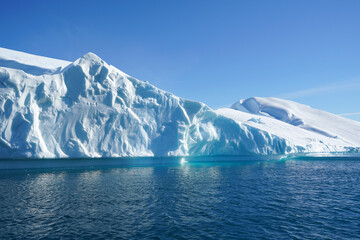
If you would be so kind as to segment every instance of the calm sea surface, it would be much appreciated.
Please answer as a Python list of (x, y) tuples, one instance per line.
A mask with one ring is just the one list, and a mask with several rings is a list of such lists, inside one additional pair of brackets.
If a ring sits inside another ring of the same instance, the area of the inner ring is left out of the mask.
[(360, 239), (360, 157), (299, 157), (292, 159), (272, 160), (236, 157), (217, 157), (188, 159), (174, 158), (165, 158), (70, 160), (60, 160), (0, 161), (0, 239), (194, 239)]

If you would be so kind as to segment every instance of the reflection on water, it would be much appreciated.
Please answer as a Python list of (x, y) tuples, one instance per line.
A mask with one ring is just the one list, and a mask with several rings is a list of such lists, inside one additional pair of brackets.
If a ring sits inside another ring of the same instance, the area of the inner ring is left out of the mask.
[(95, 164), (90, 168), (77, 167), (49, 169), (0, 170), (0, 239), (78, 238), (101, 239), (115, 238), (130, 239), (147, 239), (151, 238), (180, 239), (208, 238), (213, 239), (252, 239), (256, 238), (281, 239), (357, 238), (360, 233), (360, 159), (341, 159), (325, 161), (293, 160), (267, 161), (236, 161), (232, 158), (228, 161), (219, 161), (213, 158), (197, 161), (190, 159), (177, 158), (172, 162), (168, 159), (147, 159), (143, 162), (135, 162), (133, 166), (127, 162), (112, 162), (108, 165)]

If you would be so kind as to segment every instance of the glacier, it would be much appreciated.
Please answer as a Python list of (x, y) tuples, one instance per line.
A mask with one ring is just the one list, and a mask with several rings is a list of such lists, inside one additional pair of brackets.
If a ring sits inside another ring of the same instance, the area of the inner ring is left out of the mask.
[(93, 53), (88, 53), (73, 62), (54, 59), (6, 49), (0, 47), (0, 158), (52, 158), (148, 156), (193, 156), (216, 155), (284, 154), (304, 152), (339, 152), (360, 151), (360, 123), (297, 103), (275, 98), (251, 98), (237, 102), (230, 107), (214, 110), (203, 103), (180, 98), (171, 93), (159, 89), (147, 82), (141, 81), (130, 76), (110, 65)]

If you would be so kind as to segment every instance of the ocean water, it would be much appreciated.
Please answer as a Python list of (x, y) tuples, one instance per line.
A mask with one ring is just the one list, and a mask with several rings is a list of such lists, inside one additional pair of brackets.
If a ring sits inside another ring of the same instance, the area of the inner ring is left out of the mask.
[(46, 160), (0, 160), (0, 239), (249, 239), (360, 239), (360, 158), (355, 156), (336, 157), (301, 157), (282, 159), (266, 159), (238, 157), (186, 158), (154, 158)]

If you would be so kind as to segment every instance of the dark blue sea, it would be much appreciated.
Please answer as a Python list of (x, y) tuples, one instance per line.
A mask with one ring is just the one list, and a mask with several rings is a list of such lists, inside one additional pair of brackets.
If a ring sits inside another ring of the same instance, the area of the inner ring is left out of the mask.
[(0, 239), (318, 239), (360, 239), (360, 160), (359, 156), (297, 157), (282, 158), (234, 157), (172, 158), (148, 158), (41, 160), (0, 160)]

